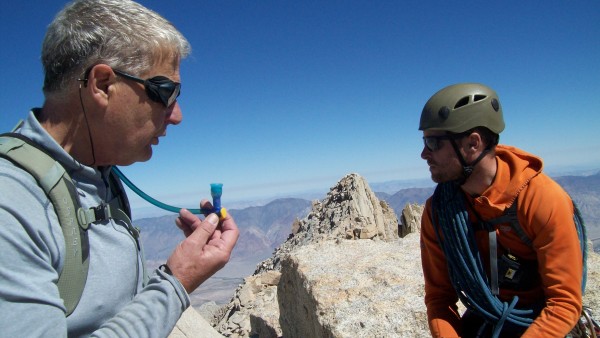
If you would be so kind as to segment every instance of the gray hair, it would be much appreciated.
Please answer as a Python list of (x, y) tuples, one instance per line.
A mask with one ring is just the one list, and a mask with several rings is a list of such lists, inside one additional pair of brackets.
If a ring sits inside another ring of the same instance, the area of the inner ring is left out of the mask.
[(180, 32), (168, 21), (158, 14), (133, 1), (127, 0), (75, 0), (69, 4), (59, 13), (48, 27), (42, 48), (42, 62), (45, 74), (43, 93), (59, 92), (66, 88), (71, 81), (75, 81), (83, 77), (86, 70), (93, 65), (101, 63), (136, 74), (140, 74), (151, 69), (158, 62), (186, 58), (191, 52), (190, 44)]

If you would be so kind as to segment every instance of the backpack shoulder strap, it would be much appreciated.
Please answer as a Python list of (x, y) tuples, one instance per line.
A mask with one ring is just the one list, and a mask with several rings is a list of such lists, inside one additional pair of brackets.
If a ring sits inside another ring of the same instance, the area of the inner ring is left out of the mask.
[(580, 243), (580, 247), (582, 252), (583, 266), (582, 291), (582, 295), (585, 291), (587, 280), (587, 268), (588, 246), (587, 231), (584, 220), (578, 207), (573, 200), (574, 211), (575, 210), (574, 216), (574, 220), (576, 227), (577, 232)]
[(109, 183), (111, 190), (116, 201), (110, 203), (116, 203), (116, 204), (123, 214), (128, 217), (125, 220), (131, 223), (131, 209), (130, 204), (128, 199), (121, 181), (117, 175), (113, 170), (110, 170), (109, 179)]
[(499, 217), (486, 221), (487, 224), (494, 226), (503, 223), (509, 223), (512, 229), (516, 232), (519, 237), (524, 243), (530, 247), (533, 247), (533, 244), (531, 240), (524, 231), (518, 220), (517, 208), (518, 202), (518, 196), (512, 205), (504, 211), (504, 213)]
[(89, 244), (86, 230), (89, 224), (80, 222), (78, 213), (81, 208), (75, 187), (70, 177), (62, 165), (28, 139), (19, 134), (0, 134), (0, 156), (4, 157), (31, 174), (50, 199), (58, 217), (65, 241), (66, 252), (64, 265), (57, 283), (60, 294), (64, 301), (68, 317), (77, 306), (86, 282), (89, 265)]
[[(508, 208), (505, 211), (500, 217), (487, 221), (488, 224), (495, 225), (502, 223), (509, 223), (511, 227), (517, 234), (524, 243), (533, 249), (533, 244), (531, 240), (524, 231), (518, 219), (517, 210), (517, 199), (515, 199), (514, 203)], [(584, 292), (586, 287), (587, 277), (587, 233), (584, 221), (580, 211), (573, 199), (571, 198), (574, 210), (574, 222), (579, 240), (580, 248), (582, 253), (583, 263), (582, 290)]]

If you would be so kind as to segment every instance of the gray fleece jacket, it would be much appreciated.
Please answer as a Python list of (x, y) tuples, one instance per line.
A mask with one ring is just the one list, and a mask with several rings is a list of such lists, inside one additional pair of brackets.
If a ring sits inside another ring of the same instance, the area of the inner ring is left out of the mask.
[[(5, 159), (0, 158), (0, 337), (167, 337), (183, 312), (191, 303), (185, 290), (177, 280), (159, 270), (154, 271), (147, 279), (144, 275), (144, 260), (138, 245), (123, 221), (108, 220), (91, 224), (88, 230), (90, 249), (90, 262), (87, 282), (81, 299), (76, 309), (69, 317), (65, 317), (65, 309), (56, 284), (64, 263), (65, 247), (64, 237), (52, 204), (32, 176)], [(64, 166), (76, 185), (82, 207), (89, 208), (111, 200), (112, 194), (107, 183), (110, 168), (95, 169), (77, 162), (56, 143), (37, 121), (34, 109), (21, 127), (17, 131), (41, 145)]]

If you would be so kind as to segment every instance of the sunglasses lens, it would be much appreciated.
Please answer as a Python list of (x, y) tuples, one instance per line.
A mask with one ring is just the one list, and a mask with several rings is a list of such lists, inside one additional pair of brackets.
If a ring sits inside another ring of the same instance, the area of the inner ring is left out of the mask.
[(174, 82), (167, 78), (162, 76), (158, 76), (147, 80), (146, 86), (148, 95), (151, 99), (157, 102), (162, 102), (166, 107), (170, 107), (176, 100), (180, 93), (181, 84)]
[(169, 88), (169, 89), (165, 94), (169, 93), (167, 97), (167, 95), (163, 96), (167, 98), (167, 107), (171, 106), (176, 100), (179, 95), (180, 95), (180, 91), (181, 85), (176, 83), (173, 83), (173, 88)]
[(158, 92), (160, 99), (161, 102), (167, 107), (171, 106), (176, 100), (179, 95), (180, 90), (180, 86), (179, 85), (172, 82), (173, 83), (167, 84), (163, 84), (158, 88)]
[(434, 137), (423, 137), (424, 144), (427, 149), (431, 151), (435, 151), (439, 149), (439, 146), (438, 139)]

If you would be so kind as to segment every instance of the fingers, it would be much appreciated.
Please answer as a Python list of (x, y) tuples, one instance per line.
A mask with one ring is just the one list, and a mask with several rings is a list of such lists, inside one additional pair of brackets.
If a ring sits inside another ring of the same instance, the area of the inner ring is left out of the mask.
[(184, 208), (182, 208), (179, 213), (179, 219), (184, 223), (190, 225), (201, 220), (191, 212), (188, 210)]
[(189, 294), (202, 283), (225, 265), (229, 260), (231, 253), (239, 235), (239, 232), (233, 218), (229, 217), (224, 220), (222, 226), (225, 229), (217, 228), (219, 225), (219, 217), (214, 213), (209, 215), (202, 221), (196, 216), (187, 210), (181, 210), (179, 221), (184, 227), (194, 228), (190, 235), (176, 247), (174, 251), (167, 261), (167, 263), (173, 274), (181, 283)]
[(221, 224), (221, 234), (220, 236), (224, 243), (224, 244), (228, 250), (232, 250), (236, 243), (239, 236), (239, 230), (234, 220), (229, 213), (228, 213), (224, 219)]
[(202, 199), (200, 203), (200, 207), (203, 209), (212, 209), (213, 207), (212, 203), (206, 199)]
[[(205, 199), (202, 199), (200, 203), (200, 208), (203, 210), (207, 211), (209, 210), (213, 210), (213, 206), (212, 203)], [(207, 215), (211, 212), (203, 212), (204, 216), (209, 216)]]
[(188, 237), (201, 222), (201, 220), (196, 216), (192, 214), (189, 210), (185, 209), (180, 209), (179, 217), (175, 219), (175, 224), (176, 222), (177, 227), (183, 231), (185, 236)]
[(218, 226), (219, 220), (218, 216), (214, 213), (210, 214), (202, 221), (196, 216), (192, 214), (188, 211), (189, 215), (191, 215), (194, 219), (191, 227), (193, 230), (193, 232), (188, 238), (202, 244), (207, 243), (209, 239), (213, 234)]

